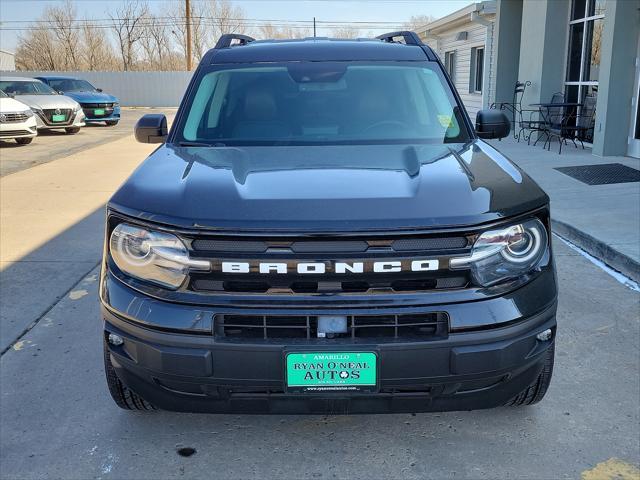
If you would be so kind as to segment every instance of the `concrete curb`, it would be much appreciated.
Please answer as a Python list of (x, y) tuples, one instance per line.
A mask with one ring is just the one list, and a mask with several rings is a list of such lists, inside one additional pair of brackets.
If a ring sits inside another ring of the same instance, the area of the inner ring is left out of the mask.
[(556, 220), (552, 220), (552, 230), (559, 235), (570, 241), (609, 266), (635, 281), (640, 283), (640, 263), (616, 250), (607, 244), (580, 230), (564, 222)]

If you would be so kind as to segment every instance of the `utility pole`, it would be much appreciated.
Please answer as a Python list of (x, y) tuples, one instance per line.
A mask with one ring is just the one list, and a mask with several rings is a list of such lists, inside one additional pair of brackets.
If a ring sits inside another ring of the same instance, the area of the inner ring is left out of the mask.
[(187, 71), (191, 71), (192, 67), (191, 37), (191, 17), (190, 0), (185, 0), (185, 9), (186, 31), (186, 67)]
[(316, 19), (317, 18), (313, 17), (313, 35), (315, 39), (316, 36)]

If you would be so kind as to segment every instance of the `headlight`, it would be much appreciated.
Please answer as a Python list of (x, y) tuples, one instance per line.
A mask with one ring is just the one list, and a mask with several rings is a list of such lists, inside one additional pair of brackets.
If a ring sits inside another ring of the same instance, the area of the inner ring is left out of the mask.
[(172, 289), (180, 287), (186, 278), (190, 269), (204, 271), (208, 271), (211, 264), (207, 261), (189, 259), (187, 249), (180, 239), (174, 235), (162, 232), (149, 230), (124, 223), (118, 225), (111, 234), (109, 242), (111, 257), (120, 270), (133, 277)]
[(474, 244), (470, 256), (451, 259), (450, 263), (451, 269), (470, 268), (475, 281), (482, 286), (489, 286), (524, 275), (537, 268), (548, 248), (548, 237), (544, 225), (537, 219), (532, 219), (519, 224), (513, 225), (500, 229), (487, 231), (481, 234)]
[(34, 116), (35, 115), (33, 111), (30, 109), (25, 111), (24, 110), (24, 114), (29, 118)]

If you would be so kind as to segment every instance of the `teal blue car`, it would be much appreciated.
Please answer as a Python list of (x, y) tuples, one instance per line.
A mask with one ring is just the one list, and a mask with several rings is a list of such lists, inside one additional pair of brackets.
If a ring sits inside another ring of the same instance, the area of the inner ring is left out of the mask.
[(71, 77), (55, 76), (38, 76), (37, 79), (45, 83), (60, 93), (77, 101), (81, 106), (86, 117), (85, 121), (87, 124), (104, 122), (108, 126), (113, 126), (117, 125), (120, 119), (120, 106), (118, 98), (112, 95), (105, 93), (100, 88), (95, 88), (92, 84), (85, 80)]

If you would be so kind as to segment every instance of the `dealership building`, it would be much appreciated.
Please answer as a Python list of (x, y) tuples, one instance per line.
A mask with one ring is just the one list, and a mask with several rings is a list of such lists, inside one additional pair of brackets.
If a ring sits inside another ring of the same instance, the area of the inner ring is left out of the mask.
[(591, 140), (594, 155), (620, 155), (640, 158), (640, 118), (639, 95), (640, 60), (640, 0), (495, 0), (475, 3), (431, 23), (417, 33), (437, 51), (461, 95), (470, 114), (474, 117), (477, 110), (502, 102), (511, 102), (516, 82), (528, 82), (521, 107), (530, 110), (532, 104), (549, 102), (555, 93), (564, 92), (564, 101), (584, 105), (587, 97), (596, 104)]

